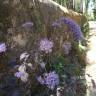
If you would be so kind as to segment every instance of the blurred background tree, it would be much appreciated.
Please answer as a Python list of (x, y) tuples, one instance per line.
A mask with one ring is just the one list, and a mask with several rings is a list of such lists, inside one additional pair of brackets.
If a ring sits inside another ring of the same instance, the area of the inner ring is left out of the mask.
[(71, 9), (78, 12), (85, 14), (88, 18), (90, 20), (96, 20), (96, 0), (52, 0), (64, 6), (64, 7), (68, 7), (66, 8)]

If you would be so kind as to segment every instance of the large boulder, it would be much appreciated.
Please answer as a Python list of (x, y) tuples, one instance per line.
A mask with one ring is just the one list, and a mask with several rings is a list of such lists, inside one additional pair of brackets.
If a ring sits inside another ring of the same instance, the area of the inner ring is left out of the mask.
[[(57, 20), (61, 17), (67, 17), (72, 19), (77, 22), (80, 26), (83, 26), (87, 21), (86, 17), (81, 14), (68, 9), (58, 4), (51, 0), (1, 0), (0, 7), (0, 41), (6, 43), (8, 47), (7, 48), (7, 54), (4, 54), (3, 58), (2, 55), (0, 58), (3, 59), (4, 63), (0, 61), (1, 66), (2, 64), (6, 66), (7, 66), (7, 62), (8, 63), (15, 58), (16, 58), (18, 62), (20, 60), (18, 59), (21, 53), (26, 51), (32, 54), (30, 62), (31, 61), (32, 63), (36, 62), (34, 60), (36, 56), (38, 53), (38, 46), (37, 42), (39, 41), (41, 37), (46, 37), (44, 36), (50, 37), (52, 33), (54, 30), (52, 27), (52, 23)], [(64, 28), (61, 28), (61, 30), (56, 30), (60, 32), (57, 34), (56, 32), (55, 36), (62, 35), (62, 31), (64, 31)], [(34, 79), (32, 83), (33, 88), (36, 88), (36, 84)], [(34, 73), (38, 70), (39, 70), (37, 65), (34, 71), (33, 69), (33, 73)], [(68, 36), (64, 35), (62, 36), (65, 38)], [(8, 67), (8, 72), (10, 71)], [(9, 61), (5, 61), (5, 59), (7, 60)], [(12, 71), (13, 73), (13, 70)]]
[[(69, 17), (76, 21), (80, 26), (84, 25), (87, 21), (86, 17), (79, 13), (75, 12), (71, 10), (66, 9), (68, 8), (63, 7), (60, 5), (51, 0), (22, 0), (12, 0), (14, 1), (8, 0), (4, 0), (3, 2), (2, 0), (1, 13), (2, 15), (0, 16), (1, 26), (1, 33), (0, 31), (1, 36), (1, 38), (0, 36), (1, 41), (6, 41), (9, 47), (9, 49), (11, 52), (9, 53), (11, 57), (19, 55), (19, 54), (27, 49), (28, 50), (32, 49), (33, 43), (34, 38), (32, 37), (34, 33), (35, 34), (40, 33), (40, 32), (44, 32), (44, 31), (50, 34), (52, 30), (53, 31), (51, 26), (54, 21), (60, 17), (65, 16), (65, 17)], [(22, 25), (26, 22), (32, 22), (34, 23), (33, 27), (29, 30), (23, 28)], [(38, 36), (37, 34), (35, 38), (38, 38)], [(11, 47), (11, 51), (10, 49)]]
[[(87, 21), (86, 17), (81, 14), (68, 9), (58, 4), (53, 1), (49, 0), (17, 0), (19, 1), (15, 0), (11, 1), (12, 0), (4, 0), (2, 3), (4, 4), (1, 7), (1, 13), (2, 15), (0, 17), (1, 28), (2, 28), (0, 33), (3, 35), (0, 37), (1, 41), (6, 41), (7, 45), (12, 48), (11, 52), (14, 54), (18, 50), (18, 51), (23, 50), (21, 51), (26, 50), (26, 48), (30, 50), (31, 46), (32, 46), (29, 41), (31, 40), (32, 42), (32, 34), (34, 34), (38, 32), (42, 32), (46, 31), (46, 32), (50, 33), (51, 29), (52, 29), (51, 26), (54, 21), (60, 17), (64, 16), (65, 17), (69, 17), (76, 21), (81, 27), (83, 22), (83, 24)], [(33, 26), (31, 30), (24, 29), (22, 26), (25, 22), (33, 22), (34, 25)], [(4, 31), (6, 32), (1, 32)], [(1, 37), (4, 36), (3, 38)], [(12, 50), (14, 51), (13, 53)]]

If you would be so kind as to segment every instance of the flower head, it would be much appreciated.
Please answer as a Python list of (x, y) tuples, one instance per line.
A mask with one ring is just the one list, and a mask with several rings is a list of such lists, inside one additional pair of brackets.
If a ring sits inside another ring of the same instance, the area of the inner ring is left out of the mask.
[(65, 24), (69, 26), (71, 31), (73, 32), (73, 34), (74, 40), (78, 41), (83, 39), (84, 38), (80, 27), (75, 21), (69, 18), (67, 18), (61, 17), (60, 19), (61, 23), (63, 20), (64, 24)]
[(15, 75), (15, 77), (20, 78), (24, 75), (24, 72), (16, 72)]
[(44, 77), (39, 76), (37, 79), (39, 82), (40, 83), (47, 86), (49, 89), (54, 90), (55, 87), (58, 86), (59, 82), (59, 78), (58, 74), (54, 73), (56, 72), (55, 71), (48, 73), (46, 73), (44, 75)]
[(1, 43), (0, 46), (0, 53), (5, 52), (7, 49), (5, 43)]
[(51, 72), (47, 74), (45, 74), (44, 81), (45, 79), (45, 83), (49, 89), (53, 90), (59, 83), (59, 78), (58, 74), (54, 73), (56, 72), (55, 71)]
[(43, 52), (48, 53), (52, 52), (53, 44), (54, 43), (46, 38), (45, 38), (41, 40), (40, 43), (40, 48), (39, 46), (40, 51), (45, 51)]
[(21, 71), (15, 73), (15, 77), (20, 78), (23, 82), (27, 82), (28, 78), (28, 73), (24, 72), (19, 72)]
[(62, 47), (63, 47), (64, 51), (64, 54), (69, 54), (69, 52), (71, 49), (71, 43), (69, 42), (65, 42)]
[(15, 73), (15, 77), (20, 78), (23, 82), (27, 82), (29, 74), (28, 76), (28, 73), (26, 71), (26, 67), (23, 63), (20, 67), (19, 65), (18, 72)]
[(44, 79), (40, 76), (38, 77), (36, 77), (38, 82), (41, 84), (44, 84)]
[(52, 26), (55, 27), (59, 27), (60, 29), (61, 25), (60, 22), (56, 21), (52, 23)]
[(73, 20), (69, 18), (61, 17), (60, 19), (55, 21), (52, 25), (54, 27), (55, 26), (56, 27), (60, 27), (61, 25), (61, 23), (63, 23), (67, 25), (67, 27), (68, 25), (70, 30), (73, 34), (74, 40), (77, 41), (84, 39), (80, 26)]

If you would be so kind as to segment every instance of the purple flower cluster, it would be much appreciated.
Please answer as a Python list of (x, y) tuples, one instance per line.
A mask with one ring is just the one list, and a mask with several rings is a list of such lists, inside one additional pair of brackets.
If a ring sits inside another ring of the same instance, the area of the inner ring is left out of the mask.
[(49, 89), (50, 88), (52, 91), (59, 83), (59, 77), (54, 71), (52, 72), (51, 72), (45, 75), (45, 83)]
[(60, 18), (60, 22), (61, 21), (65, 22), (63, 23), (69, 26), (71, 31), (73, 32), (74, 40), (78, 41), (83, 39), (83, 34), (82, 34), (80, 26), (73, 20), (69, 18), (65, 18), (64, 17)]
[(44, 78), (43, 78), (40, 76), (37, 80), (40, 82), (38, 83), (45, 84), (49, 89), (54, 90), (55, 87), (58, 86), (59, 82), (59, 78), (58, 73), (57, 75), (55, 71), (52, 72), (44, 74)]
[(40, 48), (39, 46), (40, 51), (42, 51), (46, 53), (48, 53), (52, 52), (53, 44), (54, 43), (46, 38), (45, 38), (41, 40), (40, 43)]
[(64, 54), (69, 54), (69, 53), (71, 49), (71, 43), (69, 42), (65, 42), (62, 47), (63, 47), (64, 51)]
[(5, 43), (1, 43), (0, 46), (0, 53), (5, 52), (7, 49)]
[(20, 78), (23, 82), (27, 82), (28, 78), (28, 74), (29, 73), (20, 71), (15, 73), (15, 77)]
[(57, 21), (53, 22), (52, 26), (59, 27), (60, 27), (62, 22), (68, 26), (69, 26), (71, 32), (72, 31), (73, 32), (73, 36), (75, 41), (78, 41), (83, 39), (84, 38), (82, 33), (81, 30), (80, 26), (73, 20), (69, 18), (62, 17)]
[(38, 77), (36, 77), (38, 82), (43, 85), (44, 83), (45, 85), (44, 79), (40, 76)]
[(25, 75), (24, 74), (23, 72), (16, 72), (15, 75), (15, 77), (20, 78)]
[[(31, 66), (32, 68), (31, 63), (27, 63), (26, 60), (28, 59), (29, 55), (27, 52), (25, 52), (21, 54), (20, 57), (20, 61), (24, 60), (20, 66), (18, 66), (18, 72), (15, 73), (15, 77), (20, 78), (23, 82), (27, 82), (29, 75), (26, 70), (27, 67), (28, 66), (29, 67), (31, 68)], [(26, 66), (26, 65), (27, 65), (27, 66)]]
[(56, 21), (52, 23), (52, 26), (55, 27), (61, 27), (61, 26), (60, 22)]

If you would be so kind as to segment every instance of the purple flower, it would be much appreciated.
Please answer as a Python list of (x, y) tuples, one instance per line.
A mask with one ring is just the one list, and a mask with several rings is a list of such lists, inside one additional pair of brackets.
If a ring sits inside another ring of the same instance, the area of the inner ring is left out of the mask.
[(40, 76), (38, 77), (36, 77), (38, 82), (43, 85), (44, 83), (44, 79)]
[(1, 43), (0, 46), (0, 53), (5, 52), (7, 49), (5, 43)]
[(52, 23), (52, 26), (55, 27), (61, 27), (61, 23), (57, 21), (56, 21)]
[(16, 72), (15, 75), (15, 77), (20, 78), (25, 74), (22, 72)]
[(27, 28), (31, 28), (33, 26), (33, 22), (32, 22), (28, 21), (30, 22), (24, 22), (26, 23), (22, 24), (22, 27)]
[(48, 53), (52, 52), (53, 44), (54, 43), (46, 38), (45, 38), (41, 40), (40, 43), (40, 48), (39, 46), (40, 51), (45, 51), (43, 52)]
[(73, 32), (73, 34), (74, 40), (78, 41), (83, 39), (84, 38), (82, 33), (81, 30), (80, 26), (73, 20), (69, 18), (67, 18), (61, 17), (60, 19), (61, 23), (63, 20), (64, 24), (65, 24), (69, 26), (71, 31)]
[(60, 27), (61, 25), (61, 23), (63, 23), (67, 25), (67, 27), (68, 25), (71, 32), (72, 30), (73, 34), (74, 40), (77, 41), (84, 39), (80, 26), (73, 20), (69, 18), (62, 17), (58, 20), (56, 21), (52, 24), (53, 28), (55, 26), (56, 27)]
[(59, 78), (58, 74), (54, 73), (56, 72), (55, 71), (45, 74), (44, 78), (45, 82), (45, 83), (49, 89), (53, 90), (57, 85), (58, 87), (59, 82)]
[(19, 72), (21, 71), (15, 73), (15, 77), (20, 78), (23, 82), (27, 82), (28, 78), (28, 73), (24, 72)]
[(54, 73), (56, 72), (54, 70), (53, 72), (47, 73), (44, 74), (44, 77), (38, 76), (40, 77), (37, 77), (38, 82), (43, 85), (46, 85), (49, 89), (54, 90), (55, 87), (58, 86), (59, 82), (59, 78), (58, 74)]
[(69, 54), (69, 52), (71, 49), (71, 43), (69, 42), (65, 42), (62, 47), (63, 47), (64, 51), (64, 54)]

